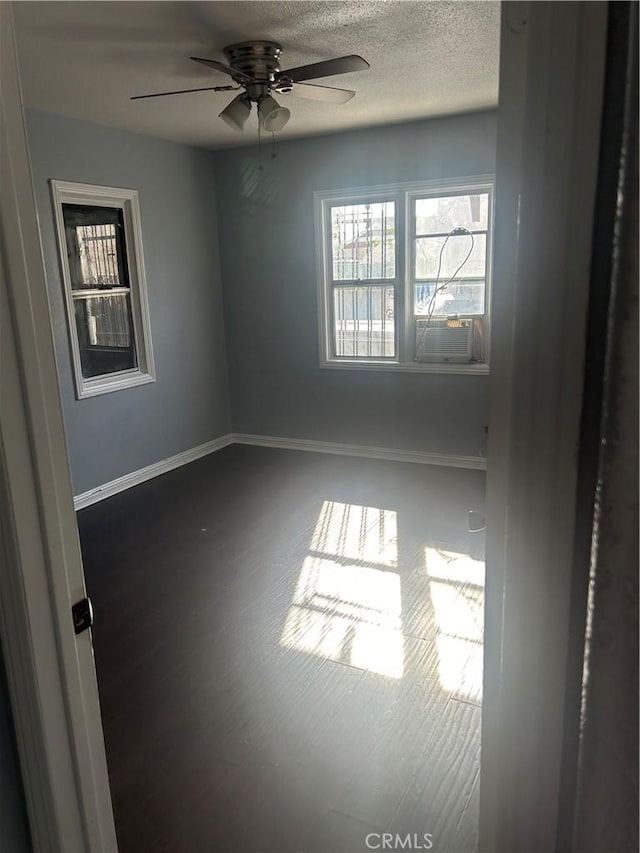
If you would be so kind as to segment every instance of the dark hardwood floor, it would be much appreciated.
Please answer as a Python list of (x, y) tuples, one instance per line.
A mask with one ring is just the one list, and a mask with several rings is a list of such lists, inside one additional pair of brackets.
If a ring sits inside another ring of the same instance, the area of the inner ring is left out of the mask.
[(233, 446), (79, 512), (78, 516), (87, 584), (95, 609), (94, 645), (115, 816), (121, 853), (263, 851), (365, 851), (368, 833), (431, 834), (435, 851), (473, 851), (476, 841), (480, 736), (484, 546), (482, 534), (467, 532), (467, 510), (483, 508), (484, 475), (480, 472), (251, 447)]

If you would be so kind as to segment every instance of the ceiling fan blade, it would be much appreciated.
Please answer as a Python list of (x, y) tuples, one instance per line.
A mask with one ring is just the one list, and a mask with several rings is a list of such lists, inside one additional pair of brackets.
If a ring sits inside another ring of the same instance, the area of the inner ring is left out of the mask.
[(197, 62), (208, 66), (226, 74), (227, 74), (237, 80), (248, 83), (252, 82), (252, 78), (242, 72), (236, 70), (229, 66), (215, 60), (195, 57), (191, 56), (190, 59)]
[(242, 87), (226, 86), (215, 86), (213, 87), (207, 87), (173, 91), (150, 94), (129, 97), (131, 100), (151, 98), (195, 92), (212, 91), (234, 91)]
[(357, 55), (349, 55), (329, 60), (319, 62), (281, 71), (277, 76), (278, 79), (285, 78), (294, 82), (299, 82), (311, 79), (326, 77), (346, 73), (369, 69), (370, 65), (366, 60)]
[(356, 93), (355, 91), (332, 87), (321, 86), (316, 84), (304, 83), (293, 83), (291, 84), (283, 84), (287, 87), (280, 93), (283, 94), (290, 92), (294, 96), (308, 99), (339, 104), (345, 103), (352, 99)]

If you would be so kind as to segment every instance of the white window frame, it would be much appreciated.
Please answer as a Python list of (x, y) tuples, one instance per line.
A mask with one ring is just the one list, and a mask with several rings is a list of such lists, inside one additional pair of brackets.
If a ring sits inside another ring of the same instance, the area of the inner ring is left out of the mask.
[[(153, 382), (156, 378), (151, 336), (151, 329), (142, 242), (142, 234), (138, 195), (137, 190), (51, 180), (50, 184), (53, 203), (61, 271), (64, 289), (68, 331), (77, 400)], [(102, 207), (120, 208), (123, 213), (124, 228), (131, 304), (132, 328), (137, 358), (137, 367), (87, 378), (82, 375), (79, 341), (76, 327), (74, 302), (62, 204), (77, 204)]]
[[(489, 371), (489, 356), (495, 179), (493, 173), (465, 177), (390, 184), (348, 189), (314, 192), (318, 301), (320, 368), (327, 369), (368, 370), (448, 374), (487, 375)], [(414, 326), (412, 261), (415, 249), (413, 236), (414, 226), (413, 202), (416, 198), (473, 192), (489, 193), (485, 295), (484, 334), (484, 359), (482, 363), (416, 362), (413, 357)], [(395, 201), (396, 254), (395, 299), (396, 358), (384, 359), (337, 357), (333, 355), (331, 264), (331, 237), (329, 217), (331, 206), (387, 201)]]

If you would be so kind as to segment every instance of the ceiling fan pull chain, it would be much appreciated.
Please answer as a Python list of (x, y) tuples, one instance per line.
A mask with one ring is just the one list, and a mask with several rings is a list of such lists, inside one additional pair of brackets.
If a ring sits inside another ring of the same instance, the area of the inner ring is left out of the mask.
[(258, 113), (258, 137), (259, 159), (259, 171), (263, 171), (264, 167), (263, 166), (263, 155), (262, 148), (261, 131), (260, 118)]

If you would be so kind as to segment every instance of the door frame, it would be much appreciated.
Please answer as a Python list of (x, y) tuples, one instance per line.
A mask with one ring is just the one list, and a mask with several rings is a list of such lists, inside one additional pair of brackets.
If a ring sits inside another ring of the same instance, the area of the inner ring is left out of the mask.
[(480, 850), (484, 853), (519, 853), (557, 850), (560, 816), (574, 805), (563, 801), (562, 760), (566, 724), (565, 707), (568, 672), (582, 674), (582, 655), (570, 642), (572, 606), (587, 606), (574, 600), (574, 551), (580, 427), (584, 390), (587, 316), (606, 52), (608, 2), (589, 2), (508, 2), (503, 4), (498, 122), (492, 359), (487, 467), (487, 510), (484, 687), (480, 800)]
[[(481, 776), (480, 849), (492, 853), (556, 849), (566, 671), (580, 662), (567, 659), (579, 431), (589, 262), (604, 70), (606, 2), (505, 2), (502, 19), (490, 417), (488, 450), (486, 634)], [(0, 483), (0, 539), (6, 579), (0, 586), (0, 628), (32, 837), (38, 851), (117, 850), (90, 633), (74, 635), (69, 604), (85, 595), (37, 216), (32, 187), (10, 3), (0, 3), (0, 144), (3, 150), (2, 191), (0, 195), (1, 282)]]
[(0, 237), (2, 253), (0, 319), (0, 543), (4, 573), (0, 591), (0, 631), (33, 846), (37, 851), (117, 851), (90, 630), (75, 636), (70, 607), (85, 595), (81, 555), (75, 515), (41, 245), (31, 175), (21, 95), (11, 3), (0, 3)]

